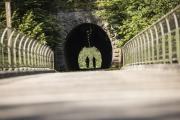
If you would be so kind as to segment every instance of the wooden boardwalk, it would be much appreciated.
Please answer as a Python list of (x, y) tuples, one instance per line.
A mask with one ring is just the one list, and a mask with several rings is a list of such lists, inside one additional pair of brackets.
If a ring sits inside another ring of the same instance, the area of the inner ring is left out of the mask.
[(121, 70), (123, 71), (97, 71), (81, 72), (59, 73), (51, 73), (18, 77), (5, 79), (0, 79), (0, 120), (180, 120), (180, 73), (174, 70), (162, 71), (163, 70), (145, 71), (141, 70), (137, 71), (134, 70), (130, 71)]

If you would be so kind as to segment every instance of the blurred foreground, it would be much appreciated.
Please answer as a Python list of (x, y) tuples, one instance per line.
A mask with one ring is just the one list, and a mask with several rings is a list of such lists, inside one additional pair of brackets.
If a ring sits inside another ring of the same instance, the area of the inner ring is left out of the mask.
[(0, 80), (0, 120), (180, 120), (180, 76), (179, 71), (173, 70), (152, 70), (147, 71), (141, 70), (137, 71), (133, 70), (130, 71), (124, 70), (122, 71), (103, 71), (60, 73), (52, 73), (19, 77), (4, 79)]

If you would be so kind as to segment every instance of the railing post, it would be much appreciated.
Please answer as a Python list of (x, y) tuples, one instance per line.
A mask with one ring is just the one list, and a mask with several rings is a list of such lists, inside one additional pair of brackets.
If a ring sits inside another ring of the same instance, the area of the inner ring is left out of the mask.
[(34, 57), (35, 53), (34, 50), (36, 45), (36, 41), (34, 40), (32, 40), (33, 42), (32, 46), (30, 48), (30, 54), (31, 52), (30, 56), (30, 60), (29, 63), (30, 61), (30, 66), (31, 68), (34, 67)]
[(39, 57), (40, 55), (39, 59), (39, 63), (41, 69), (42, 67), (42, 55), (43, 57), (42, 53), (43, 45), (41, 45), (40, 51), (39, 55), (40, 53)]
[(140, 38), (139, 37), (135, 38), (137, 39), (137, 50), (138, 50), (136, 54), (137, 54), (138, 64), (140, 64), (141, 60), (141, 45)]
[(13, 66), (15, 69), (18, 68), (17, 59), (17, 50), (18, 52), (17, 43), (18, 39), (19, 41), (20, 34), (18, 33), (14, 41), (13, 46), (13, 65), (15, 66)]
[(38, 62), (39, 52), (38, 54), (39, 50), (38, 52), (40, 44), (38, 43), (36, 43), (36, 47), (34, 49), (34, 54), (35, 52), (34, 57), (34, 66), (32, 66), (38, 68)]
[(128, 66), (130, 63), (130, 45), (128, 43), (127, 48), (128, 53), (127, 51), (128, 54), (127, 56), (128, 58)]
[(159, 24), (160, 24), (161, 31), (161, 35), (162, 45), (162, 53), (163, 61), (162, 61), (165, 65), (166, 61), (166, 49), (165, 42), (166, 38), (165, 40), (164, 28), (162, 24), (162, 20)]
[(12, 38), (13, 36), (15, 31), (13, 31), (9, 37), (8, 40), (7, 51), (8, 49), (8, 69), (11, 70), (12, 70), (12, 49), (13, 51), (12, 46)]
[(142, 44), (143, 42), (143, 48), (144, 54), (143, 63), (146, 64), (147, 60), (147, 45), (146, 40), (145, 33), (142, 33), (143, 39)]
[(38, 54), (37, 50), (39, 45), (37, 41), (36, 43), (33, 51), (33, 68), (37, 69), (35, 68), (39, 67), (37, 65), (37, 55), (38, 57), (37, 53)]
[(46, 67), (46, 63), (47, 53), (48, 46), (46, 46), (44, 52), (44, 67)]
[(39, 58), (38, 60), (39, 56), (39, 49), (40, 45), (41, 44), (37, 43), (35, 51), (35, 67), (38, 68), (39, 68), (39, 64), (38, 62)]
[(177, 60), (180, 65), (180, 27), (179, 29), (180, 25), (179, 26), (178, 21), (177, 17), (175, 13), (173, 13), (174, 21), (175, 21), (176, 31), (176, 50)]
[(134, 64), (137, 64), (138, 60), (137, 55), (138, 51), (137, 40), (135, 37), (133, 47), (135, 48), (134, 53)]
[(131, 42), (132, 54), (132, 59), (131, 64), (134, 65), (135, 61), (135, 50), (136, 50), (134, 45), (134, 41)]
[[(22, 53), (22, 44), (24, 40), (25, 36), (23, 35), (19, 43), (18, 50), (19, 64), (18, 62), (19, 66), (20, 67), (22, 67), (23, 66), (22, 61), (22, 56), (23, 58)], [(20, 69), (21, 71), (21, 68), (19, 68)]]
[(28, 42), (27, 51), (27, 63), (28, 69), (31, 68), (31, 53), (32, 55), (31, 48), (31, 44), (34, 42), (31, 38), (29, 44)]
[(45, 56), (45, 53), (46, 47), (47, 46), (43, 45), (42, 52), (42, 61), (41, 59), (42, 63), (42, 67), (45, 68), (45, 58), (44, 60)]
[(42, 45), (40, 51), (40, 62), (39, 60), (40, 64), (40, 67), (43, 68), (43, 59), (42, 61), (43, 57), (43, 53), (44, 45)]
[(143, 43), (143, 39), (141, 37), (143, 36), (140, 35), (139, 37), (140, 37), (139, 41), (140, 39), (140, 42), (141, 54), (140, 52), (141, 56), (141, 64), (143, 64), (144, 58), (144, 52), (143, 48), (144, 50), (143, 46), (144, 48)]
[(126, 45), (126, 66), (128, 63), (128, 53), (129, 55), (128, 51), (129, 53), (128, 49), (128, 45)]
[(45, 60), (45, 67), (47, 67), (47, 58), (48, 56), (47, 55), (48, 47), (46, 47), (44, 55), (45, 55), (44, 62)]
[(123, 66), (125, 66), (125, 60), (126, 56), (125, 53), (126, 55), (125, 51), (125, 47), (126, 46), (122, 47), (122, 51), (123, 59)]
[(131, 49), (133, 49), (132, 45), (132, 41), (130, 41), (129, 44), (129, 57), (130, 59), (129, 64), (132, 65), (133, 61), (133, 50)]
[(154, 26), (156, 38), (156, 62), (159, 62), (160, 57), (159, 56), (159, 52), (160, 54), (159, 49), (159, 37), (157, 27), (157, 25)]
[(168, 54), (169, 60), (169, 61), (172, 65), (173, 62), (172, 57), (172, 39), (170, 27), (169, 21), (166, 17), (165, 21), (166, 20), (167, 27), (168, 33), (168, 50), (169, 56)]
[(152, 52), (151, 50), (152, 54), (152, 62), (150, 63), (154, 63), (155, 58), (154, 53), (154, 48), (155, 50), (154, 43), (154, 36), (152, 31), (152, 27), (150, 30), (151, 40), (151, 48)]
[(24, 67), (28, 67), (27, 66), (27, 56), (28, 52), (27, 49), (27, 45), (29, 41), (29, 40), (28, 36), (25, 40), (25, 41), (23, 45), (23, 50), (22, 48), (23, 52), (23, 64), (24, 66), (23, 65), (24, 69), (28, 69)]
[(132, 64), (134, 65), (136, 62), (136, 48), (135, 41), (137, 40), (134, 39), (133, 43), (132, 41), (133, 54), (133, 59)]
[(48, 63), (49, 69), (51, 66), (51, 59), (50, 54), (51, 56), (51, 49), (49, 49), (48, 54)]
[(6, 28), (3, 32), (3, 34), (2, 34), (0, 43), (2, 44), (2, 52), (1, 50), (2, 54), (2, 70), (3, 70), (7, 69), (6, 68), (5, 69), (6, 65), (5, 61), (6, 63), (5, 59), (6, 55), (5, 57), (5, 46), (6, 48), (4, 41), (5, 43), (5, 35), (7, 34), (8, 28)]
[(124, 50), (125, 56), (125, 65), (127, 65), (128, 61), (128, 55), (127, 46), (125, 46), (125, 52)]
[(146, 36), (147, 44), (146, 42), (147, 46), (147, 63), (151, 63), (151, 52), (150, 43), (151, 43), (149, 35), (149, 31), (147, 31), (145, 32)]

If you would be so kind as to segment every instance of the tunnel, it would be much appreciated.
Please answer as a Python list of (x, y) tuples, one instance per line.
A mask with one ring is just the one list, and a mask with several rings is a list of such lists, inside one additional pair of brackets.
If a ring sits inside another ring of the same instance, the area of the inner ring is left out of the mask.
[(111, 67), (112, 59), (112, 47), (111, 42), (106, 32), (99, 26), (95, 24), (88, 23), (84, 23), (77, 26), (70, 31), (66, 38), (64, 46), (64, 50), (66, 65), (67, 70), (72, 70), (72, 71), (76, 70), (80, 70), (79, 64), (78, 61), (78, 57), (81, 50), (85, 47), (89, 48), (94, 47), (95, 47), (100, 51), (101, 55), (102, 62), (101, 65), (101, 69), (106, 69), (110, 67)]

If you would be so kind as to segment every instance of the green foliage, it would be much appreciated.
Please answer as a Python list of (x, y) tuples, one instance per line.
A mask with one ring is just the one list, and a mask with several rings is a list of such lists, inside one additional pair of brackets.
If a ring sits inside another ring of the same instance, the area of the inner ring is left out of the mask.
[(82, 69), (87, 69), (86, 66), (86, 61), (85, 63), (86, 57), (89, 57), (90, 63), (89, 69), (92, 69), (93, 67), (93, 61), (92, 60), (94, 56), (96, 60), (96, 68), (101, 68), (102, 58), (101, 59), (101, 54), (98, 49), (94, 47), (88, 48), (87, 49), (86, 47), (82, 49), (79, 55), (78, 61), (79, 63), (79, 67)]
[(104, 0), (102, 1), (97, 1), (97, 7), (100, 8), (100, 12), (99, 9), (96, 13), (96, 15), (109, 22), (114, 31), (114, 32), (118, 33), (120, 39), (119, 46), (122, 46), (125, 42), (129, 40), (138, 33), (161, 17), (169, 11), (175, 7), (180, 4), (180, 1), (178, 0), (125, 0)]
[[(60, 30), (61, 32), (61, 27), (59, 22), (56, 17), (57, 10), (58, 8), (58, 3), (56, 6), (56, 4), (58, 0), (50, 0), (52, 1), (46, 0), (16, 0), (14, 7), (14, 8), (17, 12), (17, 18), (21, 20), (14, 19), (20, 22), (19, 30), (24, 32), (31, 36), (32, 37), (40, 41), (45, 42), (53, 48), (54, 48), (57, 43), (61, 41), (61, 37), (59, 35)], [(17, 26), (17, 23), (16, 24)]]
[(5, 16), (4, 3), (2, 2), (0, 2), (0, 29), (5, 27), (6, 23), (5, 22)]
[(4, 28), (6, 24), (5, 21), (5, 12), (4, 11), (0, 13), (0, 28)]
[(35, 17), (32, 11), (27, 11), (27, 13), (23, 16), (22, 21), (19, 25), (18, 28), (18, 30), (26, 34), (32, 38), (35, 39), (39, 40), (43, 42), (47, 41), (46, 40), (45, 34), (43, 30), (43, 25), (42, 21), (41, 23), (37, 23), (39, 22), (35, 21)]
[[(154, 22), (166, 13), (175, 7), (180, 4), (180, 0), (12, 0), (13, 16), (13, 27), (23, 32), (40, 41), (45, 42), (53, 48), (57, 43), (63, 41), (59, 33), (61, 30), (61, 24), (56, 17), (57, 11), (60, 10), (76, 11), (81, 9), (86, 10), (95, 10), (94, 15), (99, 16), (103, 20), (107, 21), (109, 24), (109, 29), (118, 34), (118, 39), (120, 39), (119, 46), (121, 46), (130, 39), (145, 28)], [(4, 3), (0, 1), (0, 26), (1, 28), (5, 26), (5, 20)]]
[[(57, 10), (58, 8), (58, 3), (57, 5), (55, 4), (59, 1), (57, 0), (50, 0), (52, 1), (46, 0), (13, 0), (11, 4), (12, 6), (13, 15), (12, 16), (12, 26), (18, 30), (28, 35), (37, 40), (47, 44), (54, 48), (57, 43), (61, 41), (61, 37), (59, 35), (60, 30), (61, 32), (61, 27), (59, 22), (56, 17)], [(1, 20), (0, 28), (2, 24), (3, 26), (5, 22), (5, 20), (4, 3), (3, 3), (0, 8), (0, 22)]]

